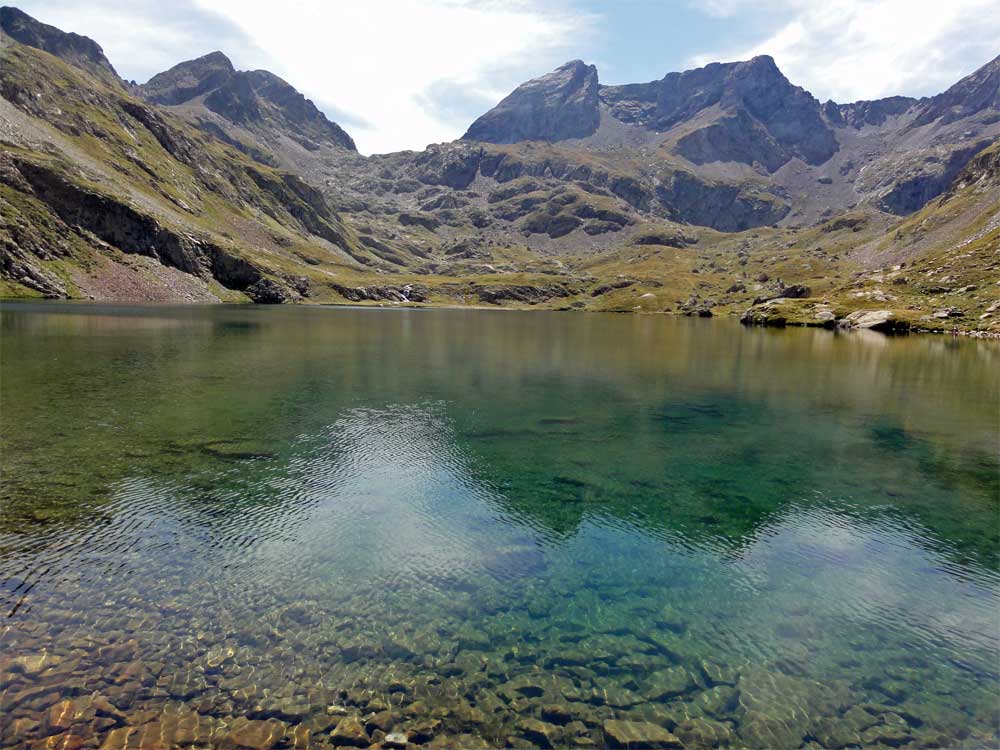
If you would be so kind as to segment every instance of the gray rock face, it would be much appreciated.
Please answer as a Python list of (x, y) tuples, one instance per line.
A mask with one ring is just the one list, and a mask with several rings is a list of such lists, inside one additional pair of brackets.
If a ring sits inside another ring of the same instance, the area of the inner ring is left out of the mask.
[(919, 107), (919, 113), (913, 124), (917, 126), (940, 120), (944, 125), (988, 109), (1000, 111), (1000, 55), (988, 63), (959, 81), (944, 92), (921, 103)]
[(677, 171), (665, 177), (656, 188), (656, 195), (659, 201), (667, 210), (670, 217), (676, 220), (715, 228), (721, 231), (740, 231), (748, 228), (776, 223), (784, 217), (790, 209), (786, 203), (746, 192), (736, 185), (711, 183), (687, 172)]
[[(699, 69), (670, 74), (655, 82), (601, 88), (600, 97), (615, 118), (660, 131), (666, 130), (710, 107), (717, 106), (734, 121), (720, 129), (710, 124), (717, 131), (706, 137), (720, 150), (719, 159), (747, 162), (760, 161), (773, 169), (796, 155), (812, 165), (822, 163), (835, 153), (838, 147), (834, 134), (823, 120), (819, 103), (806, 90), (790, 84), (769, 56), (758, 56), (749, 61), (732, 63), (714, 63)], [(702, 159), (710, 160), (707, 153)]]
[(837, 104), (831, 101), (826, 102), (823, 106), (824, 114), (830, 122), (836, 125), (846, 125), (856, 128), (860, 128), (866, 125), (882, 125), (889, 117), (902, 114), (918, 101), (912, 97), (900, 96), (895, 96), (876, 100), (862, 101), (846, 104)]
[(905, 215), (917, 211), (929, 201), (944, 192), (973, 156), (989, 144), (989, 140), (982, 140), (953, 150), (946, 159), (928, 160), (917, 173), (905, 177), (897, 181), (880, 199), (879, 206), (882, 210), (899, 215)]
[(87, 71), (107, 83), (121, 86), (121, 80), (100, 46), (93, 40), (85, 36), (64, 32), (57, 28), (40, 22), (14, 7), (1, 7), (0, 12), (0, 30), (20, 43), (46, 51), (70, 64)]
[(148, 102), (164, 105), (180, 105), (203, 96), (205, 107), (233, 123), (254, 130), (269, 132), (277, 131), (313, 151), (321, 142), (354, 151), (356, 147), (351, 137), (338, 125), (330, 120), (308, 99), (282, 79), (267, 71), (236, 71), (226, 56), (220, 52), (214, 52), (196, 59), (184, 62), (154, 77), (137, 89)]
[(585, 137), (595, 132), (599, 124), (598, 79), (596, 67), (575, 59), (546, 75), (522, 84), (490, 111), (478, 118), (470, 127), (462, 139), (496, 143), (512, 143), (531, 140), (553, 141)]

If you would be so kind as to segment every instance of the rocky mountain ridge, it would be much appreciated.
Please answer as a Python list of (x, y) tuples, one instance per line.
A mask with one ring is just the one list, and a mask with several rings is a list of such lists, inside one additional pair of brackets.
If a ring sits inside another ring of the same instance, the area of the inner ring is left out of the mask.
[[(304, 299), (376, 303), (485, 304), (687, 312), (739, 312), (758, 299), (782, 299), (786, 289), (805, 289), (809, 296), (835, 294), (846, 300), (845, 315), (869, 298), (850, 296), (848, 276), (863, 279), (885, 260), (913, 262), (965, 245), (984, 258), (958, 263), (995, 270), (995, 198), (967, 174), (1000, 138), (1000, 57), (933, 98), (896, 97), (848, 104), (822, 103), (787, 80), (770, 57), (710, 65), (643, 84), (603, 86), (595, 67), (576, 60), (522, 85), (472, 124), (461, 140), (416, 151), (361, 157), (348, 134), (287, 82), (266, 71), (238, 71), (221, 51), (181, 63), (138, 86), (121, 81), (95, 42), (40, 24), (14, 8), (2, 10), (0, 140), (6, 166), (0, 173), (1, 194), (14, 219), (0, 226), (6, 252), (1, 283), (6, 292), (128, 298), (115, 281), (92, 283), (102, 273), (127, 276), (141, 288), (171, 297), (167, 277), (202, 296), (278, 301)], [(173, 263), (176, 253), (137, 247), (134, 235), (113, 232), (87, 210), (72, 211), (25, 177), (40, 170), (63, 183), (92, 189), (157, 221), (160, 227), (245, 261), (252, 270), (247, 278), (214, 274), (211, 258)], [(52, 225), (70, 237), (63, 256), (53, 252)], [(985, 312), (995, 288), (980, 285), (976, 307)], [(901, 233), (894, 252), (878, 245), (891, 232)], [(137, 256), (153, 259), (154, 266), (121, 269)], [(935, 226), (933, 233), (911, 230), (916, 216)], [(987, 327), (969, 316), (953, 325)], [(930, 301), (920, 296), (907, 303), (922, 310)]]
[(278, 76), (263, 70), (237, 71), (222, 52), (216, 51), (195, 60), (183, 62), (157, 75), (135, 90), (138, 95), (150, 102), (161, 105), (183, 105), (198, 99), (209, 110), (236, 125), (264, 133), (278, 131), (309, 149), (318, 149), (321, 142), (356, 151), (353, 139), (338, 125), (330, 120), (309, 100)]

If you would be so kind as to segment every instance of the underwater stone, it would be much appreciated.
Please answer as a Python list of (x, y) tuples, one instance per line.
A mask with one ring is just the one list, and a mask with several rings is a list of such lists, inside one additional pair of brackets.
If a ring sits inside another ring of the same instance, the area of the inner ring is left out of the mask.
[(387, 733), (391, 731), (395, 725), (396, 721), (394, 714), (389, 710), (377, 712), (366, 718), (365, 723), (365, 728), (368, 732), (372, 732), (377, 729)]
[(300, 724), (294, 727), (290, 732), (292, 750), (306, 750), (310, 747), (311, 731), (307, 726)]
[(46, 651), (36, 654), (21, 656), (13, 658), (8, 665), (8, 669), (13, 672), (21, 672), (28, 675), (37, 675), (42, 672), (58, 665), (63, 661), (63, 657), (51, 653)]
[(544, 720), (555, 724), (564, 725), (568, 724), (573, 718), (573, 713), (568, 705), (562, 704), (546, 704), (541, 707), (541, 715)]
[(705, 750), (719, 746), (727, 746), (731, 744), (733, 736), (730, 726), (726, 723), (700, 718), (686, 720), (674, 727), (673, 731), (681, 740), (686, 750)]
[(51, 706), (47, 715), (47, 725), (53, 733), (68, 729), (75, 724), (90, 721), (97, 714), (89, 698), (80, 698), (73, 700), (64, 700)]
[(735, 689), (731, 687), (723, 685), (718, 685), (708, 690), (698, 693), (693, 702), (708, 714), (719, 716), (727, 712), (735, 701), (736, 693)]
[(424, 743), (430, 741), (435, 736), (441, 725), (440, 719), (426, 719), (406, 729), (406, 734), (411, 742), (420, 743)]
[(206, 663), (209, 668), (217, 668), (226, 662), (232, 660), (235, 655), (235, 650), (229, 647), (217, 647), (209, 650), (206, 655)]
[(859, 732), (841, 718), (835, 718), (825, 717), (818, 722), (813, 734), (819, 743), (824, 747), (833, 750), (861, 744), (861, 737)]
[(754, 748), (797, 747), (803, 740), (818, 717), (836, 715), (845, 701), (840, 690), (813, 681), (761, 669), (751, 669), (741, 675), (738, 685), (738, 703), (744, 714), (740, 722), (740, 736)]
[(347, 717), (340, 720), (329, 736), (335, 745), (349, 745), (359, 747), (367, 747), (370, 741), (365, 729), (356, 717)]
[(888, 745), (897, 747), (911, 741), (912, 737), (908, 727), (896, 725), (878, 724), (864, 731), (861, 736), (863, 743), (870, 745), (877, 744)]
[(686, 620), (673, 605), (668, 604), (663, 606), (657, 614), (655, 620), (659, 627), (676, 633), (681, 633), (685, 631), (687, 627)]
[(408, 742), (406, 735), (402, 733), (388, 733), (383, 739), (382, 743), (384, 747), (391, 748), (405, 748)]
[(857, 731), (860, 732), (876, 723), (877, 719), (871, 714), (859, 706), (852, 706), (843, 714), (843, 720)]
[(617, 720), (608, 720), (603, 723), (603, 729), (606, 742), (609, 748), (627, 748), (631, 750), (651, 750), (677, 748), (683, 748), (681, 741), (673, 734), (662, 727), (649, 722), (644, 722)]
[(80, 750), (87, 742), (87, 737), (80, 735), (73, 731), (70, 731), (48, 737), (40, 747), (44, 750)]
[(524, 737), (533, 742), (542, 748), (552, 748), (558, 737), (560, 732), (559, 728), (552, 724), (534, 719), (526, 719), (518, 723), (518, 729)]
[(672, 667), (667, 669), (655, 672), (642, 683), (641, 692), (648, 700), (660, 701), (689, 692), (694, 688), (694, 681), (688, 671), (682, 667)]
[(263, 720), (251, 720), (244, 717), (238, 717), (231, 726), (228, 735), (228, 740), (237, 746), (254, 750), (268, 750), (278, 743), (285, 735), (286, 724), (275, 719)]
[(701, 670), (706, 680), (712, 685), (735, 685), (738, 678), (738, 674), (736, 670), (709, 659), (701, 659), (699, 665)]

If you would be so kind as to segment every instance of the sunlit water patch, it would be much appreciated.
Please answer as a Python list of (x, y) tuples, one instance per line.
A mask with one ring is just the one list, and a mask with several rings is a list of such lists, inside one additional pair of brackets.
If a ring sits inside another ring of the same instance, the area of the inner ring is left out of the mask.
[(2, 502), (0, 521), (2, 736), (4, 746), (76, 748), (413, 746), (456, 747), (996, 747), (1000, 608), (997, 434), (999, 348), (986, 342), (742, 330), (726, 323), (604, 316), (436, 311), (8, 305), (2, 316)]

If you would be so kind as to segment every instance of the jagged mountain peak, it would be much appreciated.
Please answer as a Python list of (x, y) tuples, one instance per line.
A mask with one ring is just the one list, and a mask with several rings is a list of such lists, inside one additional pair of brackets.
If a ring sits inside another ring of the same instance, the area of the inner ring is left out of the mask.
[(821, 106), (807, 91), (789, 82), (770, 55), (760, 55), (746, 61), (713, 63), (697, 69), (670, 73), (650, 83), (612, 86), (599, 85), (596, 67), (574, 60), (545, 75), (520, 85), (498, 105), (475, 121), (462, 138), (494, 143), (512, 143), (531, 140), (555, 141), (584, 138), (595, 133), (600, 126), (602, 109), (614, 120), (660, 133), (692, 120), (710, 108), (717, 108), (720, 114), (701, 119), (687, 141), (677, 144), (678, 152), (696, 163), (719, 160), (761, 163), (771, 172), (795, 156), (813, 165), (825, 162), (837, 149), (837, 141), (822, 115)]
[(229, 58), (220, 51), (215, 51), (198, 58), (182, 62), (169, 69), (154, 76), (139, 88), (141, 93), (147, 100), (157, 104), (176, 105), (201, 95), (226, 83), (236, 72)]
[(138, 90), (146, 100), (163, 105), (179, 105), (189, 103), (203, 96), (203, 105), (216, 114), (239, 126), (272, 132), (279, 131), (308, 148), (313, 148), (315, 143), (327, 143), (354, 151), (356, 147), (351, 137), (338, 125), (330, 120), (308, 99), (280, 77), (266, 70), (238, 71), (224, 53), (216, 51), (198, 58), (182, 62), (152, 78)]
[(595, 132), (600, 120), (598, 95), (599, 86), (596, 66), (587, 64), (580, 60), (572, 60), (544, 75), (521, 84), (495, 107), (476, 120), (462, 139), (498, 143), (511, 143), (530, 140), (551, 141), (585, 137)]
[(53, 26), (41, 22), (17, 8), (9, 6), (0, 7), (0, 37), (7, 35), (19, 43), (42, 50), (94, 75), (104, 82), (121, 86), (122, 81), (98, 43), (88, 37), (70, 32), (65, 32)]

